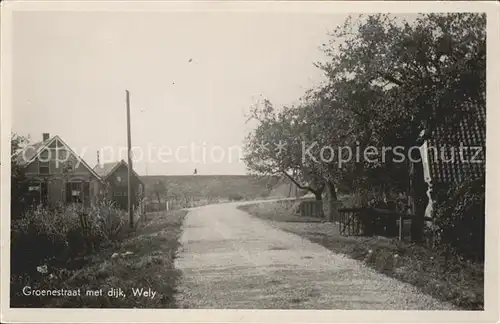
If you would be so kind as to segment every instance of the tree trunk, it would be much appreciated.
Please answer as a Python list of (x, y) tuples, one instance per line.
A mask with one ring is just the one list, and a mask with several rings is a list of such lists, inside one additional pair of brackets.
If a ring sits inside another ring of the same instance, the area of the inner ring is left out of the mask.
[(425, 183), (424, 178), (423, 171), (421, 163), (415, 163), (412, 176), (412, 180), (411, 189), (413, 198), (415, 218), (412, 220), (410, 232), (411, 232), (411, 239), (413, 242), (420, 243), (422, 242), (423, 238), (424, 221), (425, 209), (427, 205), (427, 196), (426, 192), (427, 188), (427, 184)]
[(416, 217), (412, 220), (411, 225), (411, 238), (413, 242), (418, 243), (422, 243), (423, 241), (423, 233), (425, 222), (424, 223), (425, 206), (424, 201), (421, 200), (416, 202)]
[(328, 199), (327, 210), (328, 221), (330, 222), (334, 222), (339, 220), (338, 204), (339, 204), (338, 197), (337, 198), (336, 188), (334, 183), (329, 181), (326, 185), (327, 187), (327, 195)]

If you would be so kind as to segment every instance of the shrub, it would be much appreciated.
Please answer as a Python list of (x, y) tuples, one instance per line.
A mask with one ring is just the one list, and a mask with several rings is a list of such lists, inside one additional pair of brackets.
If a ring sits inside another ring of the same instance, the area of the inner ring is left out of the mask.
[(480, 261), (484, 260), (485, 213), (485, 180), (484, 176), (482, 178), (470, 180), (464, 182), (458, 186), (450, 189), (444, 194), (438, 202), (436, 210), (435, 237), (435, 243), (442, 245), (447, 246), (466, 258)]
[(228, 198), (231, 201), (240, 201), (245, 199), (245, 197), (240, 194), (230, 194)]
[(124, 227), (126, 212), (116, 209), (109, 201), (104, 201), (98, 205), (85, 209), (72, 206), (51, 210), (40, 207), (25, 213), (23, 219), (13, 220), (11, 228), (11, 270), (13, 275), (37, 275), (36, 267), (42, 264), (64, 263), (69, 259), (89, 253), (104, 243), (118, 240), (124, 237), (126, 227)]
[[(103, 200), (96, 206), (91, 207), (88, 214), (90, 222), (91, 233), (94, 233), (108, 241), (115, 241), (123, 238), (126, 232), (126, 225), (128, 216), (127, 212), (116, 208), (112, 202), (108, 200)], [(138, 215), (135, 215), (134, 219), (138, 220)]]

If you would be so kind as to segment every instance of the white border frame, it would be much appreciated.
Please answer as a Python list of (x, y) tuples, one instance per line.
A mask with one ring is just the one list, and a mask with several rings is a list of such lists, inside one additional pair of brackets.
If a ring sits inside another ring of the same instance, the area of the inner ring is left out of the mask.
[(148, 2), (89, 1), (85, 2), (39, 1), (4, 1), (1, 5), (1, 116), (1, 189), (1, 223), (2, 269), (10, 269), (9, 251), (10, 243), (10, 148), (12, 73), (11, 69), (12, 55), (10, 46), (12, 23), (12, 13), (16, 11), (198, 11), (234, 11), (306, 13), (364, 13), (385, 12), (398, 13), (421, 12), (487, 12), (487, 116), (487, 154), (486, 207), (487, 220), (486, 235), (485, 290), (485, 311), (356, 311), (334, 310), (176, 310), (120, 309), (27, 309), (9, 307), (9, 271), (1, 271), (1, 322), (19, 322), (86, 323), (90, 322), (107, 323), (115, 322), (126, 323), (225, 323), (229, 322), (278, 323), (378, 322), (439, 323), (465, 322), (478, 323), (498, 323), (498, 294), (500, 290), (498, 278), (498, 248), (500, 208), (498, 196), (500, 180), (498, 166), (500, 162), (498, 153), (493, 149), (494, 140), (500, 135), (492, 123), (500, 119), (499, 99), (500, 79), (499, 59), (500, 55), (498, 43), (500, 39), (499, 6), (495, 1), (459, 1), (439, 2), (417, 1), (378, 1), (286, 2), (249, 1), (213, 2), (206, 1)]

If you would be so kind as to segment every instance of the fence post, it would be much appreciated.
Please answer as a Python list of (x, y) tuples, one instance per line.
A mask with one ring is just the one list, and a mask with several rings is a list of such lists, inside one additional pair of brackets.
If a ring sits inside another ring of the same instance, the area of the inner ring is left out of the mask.
[(329, 217), (328, 221), (331, 222), (338, 222), (340, 221), (340, 217), (339, 208), (342, 204), (342, 202), (338, 200), (331, 202), (330, 203)]
[(403, 218), (400, 214), (399, 219), (399, 238), (400, 242), (402, 240), (402, 236), (403, 222)]
[(88, 215), (85, 211), (81, 210), (76, 211), (79, 217), (81, 228), (82, 234), (84, 241), (85, 247), (88, 253), (89, 252), (93, 252), (94, 248), (92, 239), (90, 236), (89, 224)]

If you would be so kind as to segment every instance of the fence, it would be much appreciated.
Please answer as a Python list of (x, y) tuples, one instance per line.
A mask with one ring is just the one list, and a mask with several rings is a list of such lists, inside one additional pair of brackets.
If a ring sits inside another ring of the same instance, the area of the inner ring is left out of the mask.
[[(411, 223), (417, 216), (413, 214), (408, 214), (384, 209), (364, 207), (366, 208), (347, 208), (339, 209), (340, 218), (339, 223), (339, 231), (341, 235), (348, 236), (374, 236), (397, 237), (401, 240), (405, 238), (409, 233), (408, 228), (411, 228)], [(432, 219), (424, 216), (424, 220), (431, 221)]]
[(307, 201), (302, 201), (299, 206), (299, 212), (301, 216), (316, 217), (322, 217), (324, 216), (323, 209), (323, 203), (322, 201), (312, 200), (305, 200)]
[(156, 212), (169, 210), (169, 202), (167, 201), (165, 202), (149, 202), (145, 204), (145, 211), (148, 212)]

